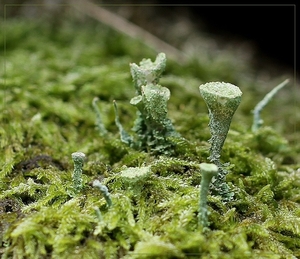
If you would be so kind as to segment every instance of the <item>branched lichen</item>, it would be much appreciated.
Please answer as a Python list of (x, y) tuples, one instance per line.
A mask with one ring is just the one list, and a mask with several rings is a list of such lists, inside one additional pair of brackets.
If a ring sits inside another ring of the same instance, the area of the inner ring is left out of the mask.
[[(139, 66), (134, 63), (130, 64), (134, 84), (138, 95), (131, 99), (130, 103), (138, 109), (137, 116), (133, 130), (137, 135), (137, 139), (134, 144), (138, 149), (145, 150), (155, 153), (162, 154), (160, 153), (169, 154), (173, 153), (172, 146), (174, 146), (172, 139), (180, 136), (173, 126), (172, 122), (167, 116), (167, 103), (170, 97), (170, 92), (168, 88), (159, 85), (158, 82), (161, 75), (164, 70), (166, 63), (166, 57), (164, 53), (159, 53), (154, 63), (149, 59), (144, 59), (141, 61)], [(122, 139), (126, 143), (131, 143), (128, 137), (124, 138), (124, 131), (119, 122), (116, 120)]]

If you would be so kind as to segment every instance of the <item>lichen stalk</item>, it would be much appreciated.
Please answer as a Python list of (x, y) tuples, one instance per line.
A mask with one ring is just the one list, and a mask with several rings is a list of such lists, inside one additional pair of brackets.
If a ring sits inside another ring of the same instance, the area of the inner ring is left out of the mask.
[(208, 108), (210, 121), (209, 126), (211, 134), (211, 138), (208, 142), (211, 144), (210, 151), (210, 155), (208, 159), (213, 163), (218, 166), (219, 170), (218, 176), (214, 182), (214, 186), (219, 187), (223, 185), (223, 192), (227, 192), (228, 188), (224, 186), (224, 183), (227, 172), (223, 167), (220, 161), (221, 152), (231, 124), (232, 118), (234, 114), (240, 103), (241, 99), (242, 93), (238, 87), (234, 85), (229, 83), (219, 82), (211, 82), (199, 86), (200, 92)]
[(107, 131), (102, 120), (102, 117), (99, 109), (97, 105), (97, 103), (99, 100), (99, 98), (97, 97), (95, 97), (92, 102), (92, 105), (96, 114), (96, 120), (95, 124), (97, 128), (98, 129), (101, 136), (103, 136), (107, 135), (108, 132)]
[(209, 188), (212, 178), (218, 174), (218, 168), (215, 164), (201, 163), (200, 166), (201, 174), (202, 176), (200, 186), (200, 192), (199, 207), (198, 222), (200, 226), (201, 224), (203, 228), (205, 228), (209, 226), (208, 218), (207, 201), (207, 197), (209, 190)]
[(97, 187), (100, 191), (104, 197), (106, 201), (108, 207), (111, 207), (112, 205), (112, 201), (110, 195), (110, 194), (107, 187), (106, 186), (101, 184), (99, 180), (94, 180), (93, 183), (93, 187)]
[(261, 119), (260, 114), (263, 109), (270, 101), (274, 96), (274, 95), (278, 93), (278, 91), (288, 84), (289, 80), (290, 79), (287, 79), (278, 85), (267, 94), (266, 95), (255, 107), (253, 111), (253, 124), (251, 129), (253, 133), (254, 132), (257, 131), (262, 125), (263, 124), (263, 120)]
[(72, 158), (74, 163), (73, 180), (73, 186), (75, 191), (78, 192), (82, 189), (82, 170), (84, 162), (85, 156), (85, 154), (81, 152), (76, 152), (72, 153)]

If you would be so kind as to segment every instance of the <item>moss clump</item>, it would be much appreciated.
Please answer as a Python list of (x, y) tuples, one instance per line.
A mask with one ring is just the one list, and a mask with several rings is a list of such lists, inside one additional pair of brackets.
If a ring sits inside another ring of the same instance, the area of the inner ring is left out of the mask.
[[(1, 72), (0, 91), (1, 104), (0, 144), (2, 152), (0, 159), (0, 258), (222, 258), (300, 258), (299, 214), (300, 210), (299, 143), (287, 141), (298, 139), (300, 134), (283, 135), (266, 119), (275, 115), (281, 119), (279, 128), (288, 128), (283, 133), (290, 133), (291, 123), (284, 114), (284, 109), (294, 110), (288, 95), (273, 101), (269, 106), (279, 102), (279, 109), (263, 117), (269, 127), (262, 127), (255, 132), (251, 132), (253, 101), (257, 95), (252, 86), (260, 85), (247, 69), (234, 70), (236, 57), (227, 60), (227, 64), (201, 61), (195, 58), (180, 66), (170, 59), (160, 82), (172, 92), (167, 106), (168, 116), (174, 129), (182, 138), (173, 138), (174, 148), (171, 153), (151, 152), (145, 147), (141, 151), (122, 142), (119, 138), (112, 101), (117, 99), (120, 109), (120, 122), (127, 128), (135, 127), (136, 109), (127, 101), (135, 95), (128, 63), (137, 62), (146, 57), (154, 58), (158, 55), (142, 44), (96, 24), (83, 25), (76, 21), (65, 21), (57, 30), (57, 36), (53, 37), (48, 26), (42, 22), (6, 20), (6, 50), (5, 73)], [(221, 153), (220, 161), (228, 171), (226, 182), (235, 195), (233, 200), (224, 203), (220, 197), (208, 194), (207, 198), (209, 229), (204, 234), (198, 226), (199, 185), (201, 181), (199, 163), (208, 163), (210, 145), (207, 109), (198, 91), (198, 86), (204, 82), (215, 80), (232, 82), (243, 87), (243, 97), (246, 101), (235, 114)], [(71, 156), (78, 149), (86, 155), (86, 160), (81, 169), (80, 189), (74, 193), (72, 174), (74, 167)], [(91, 102), (97, 96), (102, 123), (108, 131), (100, 135), (95, 124), (96, 118)], [(105, 197), (91, 185), (96, 180), (108, 189), (112, 205), (108, 207)], [(300, 124), (296, 114), (293, 123)], [(147, 90), (152, 91), (155, 81)], [(288, 105), (280, 105), (281, 100)]]

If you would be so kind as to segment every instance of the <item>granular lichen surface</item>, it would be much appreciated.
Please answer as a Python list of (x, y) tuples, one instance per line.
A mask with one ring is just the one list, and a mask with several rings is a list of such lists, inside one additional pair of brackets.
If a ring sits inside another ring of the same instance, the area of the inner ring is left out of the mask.
[[(7, 20), (6, 25), (6, 43), (1, 42), (1, 51), (5, 50), (4, 70), (0, 74), (1, 119), (0, 130), (1, 157), (0, 186), (0, 258), (207, 258), (300, 258), (300, 158), (299, 131), (300, 119), (296, 107), (296, 95), (286, 86), (263, 111), (264, 125), (255, 132), (251, 131), (253, 109), (268, 91), (258, 87), (263, 84), (276, 86), (284, 78), (272, 78), (272, 82), (257, 80), (250, 65), (242, 67), (236, 66), (236, 57), (229, 52), (212, 54), (212, 59), (198, 58), (179, 64), (167, 57), (166, 67), (160, 78), (159, 85), (168, 89), (168, 118), (180, 137), (172, 138), (172, 152), (155, 153), (148, 149), (139, 149), (122, 142), (115, 121), (114, 99), (118, 104), (118, 115), (123, 127), (135, 137), (134, 128), (137, 110), (129, 101), (137, 95), (130, 71), (130, 64), (139, 62), (145, 58), (154, 60), (160, 51), (155, 52), (140, 42), (127, 37), (98, 24), (65, 21), (57, 28), (53, 29), (45, 23), (35, 23), (31, 21)], [(240, 87), (243, 93), (242, 100), (234, 115), (221, 152), (220, 161), (227, 169), (226, 182), (235, 197), (226, 203), (217, 195), (207, 195), (207, 205), (209, 226), (205, 232), (198, 220), (201, 174), (200, 163), (209, 163), (210, 147), (209, 116), (206, 105), (199, 92), (199, 86), (210, 81), (229, 82)], [(73, 180), (74, 164), (70, 154), (81, 151), (85, 156), (79, 187), (75, 193)], [(96, 124), (97, 117), (92, 104), (95, 96), (106, 134), (100, 134)], [(96, 182), (105, 192), (92, 186)], [(109, 207), (105, 198), (111, 198)]]

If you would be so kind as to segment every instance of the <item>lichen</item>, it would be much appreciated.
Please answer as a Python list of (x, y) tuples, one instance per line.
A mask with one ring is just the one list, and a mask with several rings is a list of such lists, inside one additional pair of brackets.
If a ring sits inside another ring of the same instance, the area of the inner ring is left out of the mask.
[(211, 82), (199, 86), (201, 94), (207, 105), (209, 112), (209, 117), (210, 119), (209, 126), (211, 134), (211, 138), (209, 141), (211, 145), (209, 160), (219, 167), (218, 175), (213, 179), (212, 186), (212, 191), (215, 195), (219, 195), (223, 197), (224, 201), (230, 201), (233, 195), (225, 181), (227, 172), (220, 160), (222, 149), (228, 133), (233, 116), (241, 101), (242, 92), (238, 87), (230, 83), (218, 82)]
[[(31, 21), (7, 20), (5, 24), (6, 36), (5, 71), (0, 71), (0, 108), (0, 144), (2, 152), (0, 159), (0, 258), (225, 258), (300, 258), (299, 216), (300, 212), (300, 182), (299, 135), (295, 129), (300, 123), (298, 114), (293, 106), (295, 95), (285, 94), (283, 88), (264, 111), (264, 119), (267, 123), (255, 132), (251, 132), (253, 102), (262, 98), (263, 93), (255, 90), (263, 82), (253, 77), (252, 72), (236, 66), (236, 56), (221, 62), (217, 60), (223, 52), (211, 53), (211, 63), (199, 57), (180, 65), (170, 59), (159, 82), (172, 93), (167, 106), (167, 114), (181, 138), (173, 140), (175, 144), (172, 154), (152, 153), (146, 148), (141, 150), (121, 142), (115, 123), (113, 100), (117, 100), (121, 122), (125, 129), (133, 128), (137, 109), (129, 103), (131, 98), (142, 93), (136, 93), (128, 66), (130, 62), (148, 57), (154, 58), (158, 55), (142, 44), (99, 24), (65, 21), (57, 30), (56, 37), (51, 36), (48, 23)], [(203, 233), (198, 225), (200, 177), (199, 163), (209, 163), (210, 147), (209, 118), (198, 88), (199, 84), (216, 79), (220, 81), (229, 81), (242, 87), (243, 99), (233, 119), (221, 152), (220, 163), (231, 163), (227, 168), (226, 182), (235, 195), (233, 200), (226, 202), (209, 192), (207, 198), (209, 229)], [(87, 156), (82, 168), (82, 184), (78, 192), (74, 193), (73, 178), (74, 165), (71, 156), (78, 149)], [(97, 96), (102, 125), (107, 129), (107, 133), (101, 135), (95, 123), (96, 116), (91, 103)], [(112, 206), (108, 207), (104, 196), (91, 185), (97, 179), (109, 190)], [(125, 179), (128, 169), (136, 175), (137, 179)], [(150, 74), (141, 84), (153, 79)], [(0, 50), (3, 54), (4, 45), (2, 41)], [(148, 90), (153, 91), (154, 80)], [(271, 122), (276, 113), (276, 121)]]
[(171, 121), (167, 116), (168, 111), (167, 107), (167, 103), (170, 98), (170, 93), (169, 89), (158, 84), (160, 78), (166, 66), (166, 57), (165, 53), (159, 53), (153, 63), (150, 59), (144, 59), (141, 61), (139, 66), (134, 63), (130, 63), (130, 69), (137, 95), (130, 100), (130, 103), (138, 109), (137, 116), (133, 129), (137, 136), (136, 141), (124, 130), (119, 120), (119, 116), (115, 101), (114, 103), (116, 114), (116, 125), (117, 125), (123, 142), (140, 150), (145, 150), (157, 154), (173, 154), (174, 150), (175, 142), (172, 138), (179, 138), (180, 134), (175, 129)]

